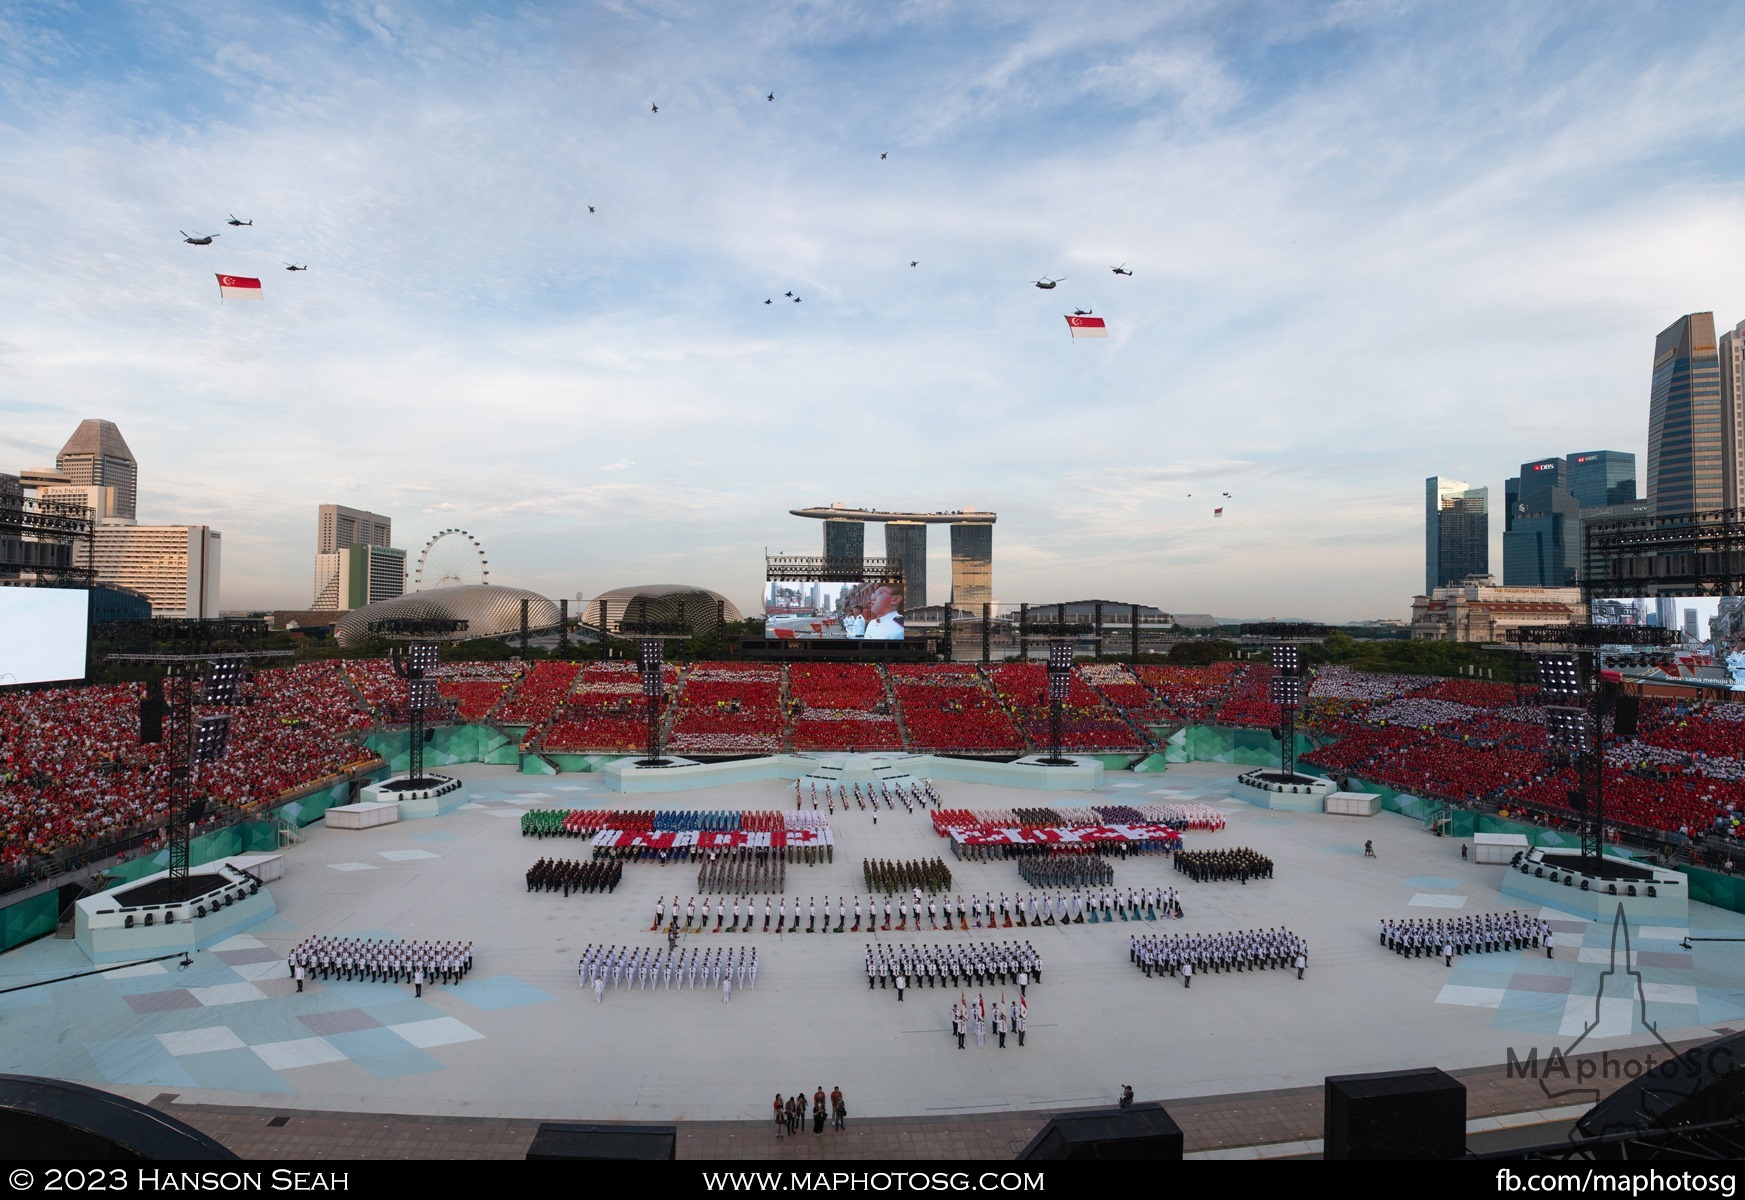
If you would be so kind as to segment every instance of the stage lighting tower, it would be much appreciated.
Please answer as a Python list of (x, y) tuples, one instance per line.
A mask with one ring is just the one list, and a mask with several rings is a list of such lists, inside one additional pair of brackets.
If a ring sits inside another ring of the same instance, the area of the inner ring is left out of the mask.
[(1064, 702), (1069, 697), (1074, 645), (1071, 641), (1056, 640), (1050, 644), (1047, 671), (1048, 688), (1047, 692), (1050, 703), (1050, 755), (1045, 761), (1050, 765), (1064, 765), (1069, 761), (1063, 756), (1062, 710)]
[(1270, 701), (1281, 710), (1278, 730), (1281, 743), (1281, 770), (1287, 781), (1295, 780), (1295, 722), (1297, 709), (1303, 704), (1306, 692), (1305, 664), (1300, 646), (1293, 643), (1274, 645), (1271, 651), (1271, 660), (1275, 673), (1270, 683)]
[(440, 668), (440, 644), (432, 641), (412, 641), (392, 655), (391, 662), (396, 675), (407, 682), (409, 741), (408, 785), (415, 788), (424, 785), (423, 756), (425, 733), (425, 709), (439, 705), (440, 692), (436, 677)]
[(642, 684), (648, 715), (648, 755), (639, 765), (652, 766), (665, 766), (667, 761), (660, 757), (660, 739), (661, 707), (664, 696), (664, 647), (660, 638), (649, 637), (641, 639), (639, 647), (639, 661)]

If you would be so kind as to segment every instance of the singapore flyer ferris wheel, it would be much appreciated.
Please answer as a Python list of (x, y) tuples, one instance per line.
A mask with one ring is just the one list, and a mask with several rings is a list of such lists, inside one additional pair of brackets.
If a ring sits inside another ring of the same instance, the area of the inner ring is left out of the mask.
[(488, 584), (489, 564), (481, 545), (468, 531), (460, 529), (445, 529), (432, 536), (426, 543), (419, 557), (414, 578), (414, 591), (423, 591), (455, 586)]

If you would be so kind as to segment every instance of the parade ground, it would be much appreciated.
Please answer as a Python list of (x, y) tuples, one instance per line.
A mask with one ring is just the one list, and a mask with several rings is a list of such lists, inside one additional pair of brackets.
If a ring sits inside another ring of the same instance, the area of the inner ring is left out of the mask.
[[(855, 1130), (940, 1128), (1113, 1103), (1123, 1083), (1142, 1101), (1313, 1093), (1326, 1075), (1434, 1066), (1458, 1073), (1562, 1053), (1631, 1055), (1705, 1039), (1745, 1022), (1745, 942), (1680, 943), (1687, 936), (1745, 935), (1745, 916), (1693, 904), (1689, 927), (1615, 927), (1542, 909), (1556, 936), (1555, 959), (1541, 949), (1405, 960), (1378, 944), (1378, 921), (1519, 909), (1496, 892), (1503, 868), (1462, 861), (1459, 844), (1392, 813), (1369, 818), (1268, 811), (1229, 797), (1237, 767), (1186, 763), (1157, 774), (1109, 773), (1096, 793), (1052, 793), (939, 781), (945, 807), (975, 809), (1168, 802), (1213, 803), (1229, 816), (1225, 830), (1185, 833), (1187, 849), (1249, 846), (1277, 863), (1273, 879), (1194, 884), (1162, 855), (1112, 859), (1117, 887), (1176, 886), (1186, 912), (1182, 920), (959, 931), (768, 933), (758, 932), (690, 934), (680, 948), (758, 948), (755, 989), (608, 987), (602, 1002), (578, 985), (576, 963), (587, 945), (664, 946), (652, 928), (657, 897), (699, 898), (695, 865), (630, 863), (614, 893), (527, 892), (523, 876), (538, 857), (589, 859), (587, 839), (524, 839), (519, 818), (529, 808), (791, 809), (791, 781), (744, 783), (656, 798), (620, 796), (592, 774), (528, 777), (501, 766), (450, 767), (469, 789), (466, 807), (441, 817), (355, 831), (308, 827), (272, 888), (276, 917), (193, 958), (108, 971), (0, 996), (0, 1071), (55, 1077), (198, 1113), (315, 1114), (340, 1126), (370, 1115), (429, 1119), (438, 1147), (445, 1121), (653, 1121), (750, 1138), (766, 1133), (773, 1096), (842, 1088)], [(1016, 1000), (1015, 986), (868, 988), (863, 955), (873, 940), (914, 943), (1027, 940), (1044, 959), (1041, 981), (1028, 989), (1028, 1045), (958, 1047), (949, 1024), (954, 999)], [(864, 896), (862, 859), (944, 859), (956, 895), (1026, 891), (1013, 861), (958, 862), (925, 814), (837, 809), (833, 863), (787, 866), (789, 901)], [(426, 985), (309, 979), (300, 995), (285, 963), (293, 946), (315, 936), (473, 942), (476, 968), (458, 985)], [(1230, 932), (1278, 926), (1308, 940), (1306, 977), (1288, 969), (1147, 978), (1129, 960), (1129, 935)], [(0, 957), (0, 988), (93, 971), (73, 941), (47, 938)], [(1592, 1102), (1579, 1080), (1548, 1079), (1544, 1110)]]

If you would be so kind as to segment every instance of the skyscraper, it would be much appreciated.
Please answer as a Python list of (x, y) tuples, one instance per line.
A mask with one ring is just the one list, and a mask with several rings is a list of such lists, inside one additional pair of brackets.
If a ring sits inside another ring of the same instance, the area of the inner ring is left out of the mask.
[(395, 598), (404, 593), (405, 552), (391, 547), (391, 520), (385, 516), (340, 505), (326, 504), (318, 507), (318, 545), (315, 561), (314, 593), (310, 606), (312, 610), (347, 611), (376, 601)]
[(904, 609), (915, 608), (926, 605), (927, 587), (927, 525), (921, 522), (891, 521), (885, 524), (886, 559), (900, 564), (903, 576)]
[(387, 547), (391, 545), (391, 520), (385, 516), (334, 504), (325, 504), (318, 507), (318, 542), (317, 553), (333, 553), (347, 546), (358, 544)]
[(853, 564), (857, 570), (864, 559), (865, 525), (862, 521), (838, 520), (826, 520), (823, 524), (823, 556), (828, 560), (846, 565)]
[(56, 458), (56, 468), (67, 476), (70, 484), (82, 487), (112, 487), (116, 489), (114, 511), (116, 519), (131, 521), (137, 516), (137, 463), (116, 425), (107, 420), (87, 419), (82, 421)]
[(1584, 510), (1636, 501), (1636, 463), (1633, 453), (1613, 451), (1592, 451), (1567, 455), (1566, 488)]
[(1725, 483), (1727, 468), (1720, 362), (1712, 312), (1687, 314), (1660, 333), (1656, 339), (1651, 387), (1647, 474), (1647, 499), (1655, 516), (1723, 507), (1729, 490)]
[(1721, 368), (1723, 445), (1723, 500), (1725, 508), (1745, 507), (1745, 321), (1741, 321), (1735, 328), (1721, 337), (1718, 350)]
[(1428, 477), (1426, 486), (1426, 596), (1438, 587), (1458, 585), (1469, 575), (1489, 574), (1488, 539), (1488, 487), (1471, 488), (1464, 482), (1438, 477)]

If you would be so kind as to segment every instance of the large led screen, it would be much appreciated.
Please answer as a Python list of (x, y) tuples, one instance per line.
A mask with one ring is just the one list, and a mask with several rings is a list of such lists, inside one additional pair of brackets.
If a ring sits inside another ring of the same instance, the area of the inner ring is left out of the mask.
[(902, 593), (900, 585), (880, 581), (832, 582), (815, 581), (771, 581), (766, 584), (764, 603), (766, 636), (780, 638), (900, 640), (905, 636), (902, 614)]
[(90, 593), (84, 590), (24, 587), (0, 587), (0, 686), (83, 680), (86, 674), (89, 599)]
[[(1668, 597), (1597, 599), (1592, 603), (1592, 621), (1597, 625), (1659, 626), (1677, 631), (1687, 645), (1712, 642), (1718, 634), (1725, 641), (1731, 623), (1721, 621), (1723, 602), (1721, 598), (1709, 597)], [(1728, 603), (1727, 608), (1730, 614), (1738, 604), (1736, 600)]]

